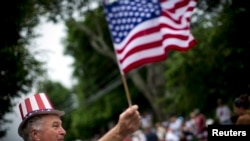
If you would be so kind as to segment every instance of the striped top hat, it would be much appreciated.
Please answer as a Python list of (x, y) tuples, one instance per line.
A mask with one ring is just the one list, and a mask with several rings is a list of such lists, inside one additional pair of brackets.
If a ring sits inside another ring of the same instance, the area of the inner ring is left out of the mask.
[(20, 101), (19, 108), (20, 112), (22, 121), (21, 122), (18, 128), (18, 133), (21, 137), (21, 131), (26, 123), (28, 119), (36, 115), (47, 114), (55, 114), (59, 116), (60, 116), (64, 115), (64, 111), (60, 111), (55, 109), (50, 101), (49, 97), (44, 93), (38, 93), (36, 94), (35, 94), (26, 98), (21, 102)]

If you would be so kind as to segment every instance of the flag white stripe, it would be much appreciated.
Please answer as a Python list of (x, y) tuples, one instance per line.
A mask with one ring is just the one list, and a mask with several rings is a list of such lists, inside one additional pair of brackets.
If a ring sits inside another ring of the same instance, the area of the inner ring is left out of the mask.
[[(174, 28), (178, 29), (182, 29), (186, 27), (188, 22), (182, 22), (182, 24), (176, 24), (171, 20), (167, 18), (162, 16), (163, 17), (161, 17), (146, 21), (140, 25), (139, 25), (132, 30), (128, 35), (122, 42), (118, 44), (114, 43), (114, 46), (116, 50), (121, 50), (132, 37), (133, 36), (137, 33), (144, 30), (154, 27), (159, 26), (160, 23), (161, 25), (161, 23), (169, 25)], [(178, 34), (180, 32), (184, 30), (178, 30), (180, 31), (173, 30), (166, 27), (163, 29), (169, 30), (169, 33), (174, 33)], [(159, 22), (159, 20), (161, 21), (163, 22)]]
[(159, 25), (159, 21), (158, 23), (159, 18), (157, 18), (150, 20), (146, 21), (135, 27), (134, 28), (126, 37), (122, 42), (118, 44), (114, 43), (115, 49), (119, 49), (118, 50), (122, 49), (129, 40), (131, 38), (136, 34), (141, 31), (149, 28), (155, 27)]
[(142, 60), (146, 58), (154, 57), (158, 56), (163, 55), (165, 54), (164, 49), (161, 47), (154, 47), (156, 48), (152, 48), (147, 50), (143, 50), (139, 52), (137, 52), (126, 58), (122, 64), (120, 64), (121, 68), (124, 69), (133, 63), (137, 62), (138, 61)]
[[(188, 5), (187, 5), (183, 7), (181, 7), (175, 10), (175, 13), (168, 14), (174, 19), (177, 20), (180, 16), (184, 14), (185, 15), (189, 15), (189, 17), (192, 13), (192, 11), (187, 11), (188, 8), (195, 7), (196, 5), (196, 1), (194, 0), (190, 2), (189, 1)], [(161, 8), (162, 6), (163, 11), (167, 11), (167, 10), (175, 8), (174, 7), (174, 6), (178, 1), (171, 0), (167, 0), (167, 1), (161, 3)]]
[(123, 51), (122, 53), (117, 53), (118, 57), (117, 55), (118, 59), (120, 59), (124, 58), (127, 53), (134, 48), (135, 48), (140, 45), (149, 43), (153, 43), (151, 42), (154, 41), (161, 40), (162, 38), (161, 33), (159, 36), (159, 31), (158, 33), (150, 34), (143, 36), (141, 36), (131, 41), (126, 47)]
[[(166, 0), (163, 2), (161, 2), (161, 5), (162, 9), (168, 9), (166, 10), (173, 9), (175, 4), (179, 2), (180, 1), (172, 0)], [(197, 3), (196, 0), (191, 0), (193, 1), (189, 2), (187, 6), (184, 7), (195, 7)]]
[(179, 1), (173, 0), (166, 0), (163, 2), (161, 2), (161, 5), (162, 9), (172, 9), (176, 3), (180, 2)]
[(177, 48), (186, 48), (190, 46), (188, 46), (190, 43), (194, 38), (191, 36), (189, 36), (188, 40), (186, 40), (184, 41), (177, 38), (169, 38), (163, 41), (163, 48), (166, 48), (171, 45), (175, 45), (179, 47)]
[[(162, 40), (163, 36), (167, 35), (169, 33), (176, 35), (188, 36), (190, 35), (190, 31), (188, 30), (182, 30), (178, 31), (170, 29), (164, 28), (159, 32), (157, 32), (143, 36), (141, 36), (131, 41), (121, 53), (117, 53), (118, 60), (124, 58), (127, 53), (134, 48), (136, 48), (136, 47), (144, 44), (151, 43), (153, 42)], [(119, 44), (114, 44), (115, 48), (123, 48), (118, 45)], [(167, 38), (163, 41), (165, 41), (169, 40), (173, 38), (175, 39), (175, 37), (169, 37), (171, 38)], [(186, 42), (188, 41), (183, 41), (180, 39), (179, 38), (178, 42)], [(176, 46), (178, 44), (177, 42)]]
[(155, 57), (163, 55), (165, 55), (165, 48), (168, 48), (170, 44), (171, 45), (178, 45), (179, 48), (186, 48), (188, 45), (193, 39), (191, 36), (187, 41), (178, 40), (177, 38), (168, 39), (164, 41), (162, 46), (160, 46), (152, 48), (145, 50), (139, 51), (135, 53), (134, 53), (126, 58), (125, 59), (120, 65), (122, 70), (123, 69), (124, 69), (134, 62), (136, 62), (146, 58)]

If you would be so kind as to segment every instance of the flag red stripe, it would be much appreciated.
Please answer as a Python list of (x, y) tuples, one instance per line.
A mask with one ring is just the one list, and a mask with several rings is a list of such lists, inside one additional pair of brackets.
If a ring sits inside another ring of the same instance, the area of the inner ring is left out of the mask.
[(169, 9), (167, 10), (173, 13), (177, 12), (175, 11), (177, 10), (188, 5), (189, 4), (189, 0), (184, 0), (182, 1), (181, 1), (175, 4), (175, 6), (171, 9)]
[[(143, 43), (140, 45), (134, 47), (129, 51), (127, 52), (123, 58), (124, 59), (120, 59), (120, 63), (121, 63), (129, 56), (135, 53), (136, 52), (144, 50), (161, 46), (163, 41), (167, 39), (174, 38), (179, 38), (177, 39), (182, 40), (184, 41), (188, 39), (190, 37), (186, 35), (174, 34), (166, 34), (164, 35), (163, 35), (161, 40), (155, 41), (149, 42), (151, 43), (143, 44)], [(144, 32), (142, 31), (137, 34), (136, 34), (133, 36), (132, 37), (122, 49), (123, 50), (120, 50), (116, 49), (116, 53), (119, 54), (121, 54), (124, 50), (127, 45), (128, 47), (128, 44), (136, 38), (139, 37), (141, 37)], [(166, 26), (165, 24), (161, 24), (157, 27), (151, 28), (150, 29), (145, 31), (147, 33), (151, 33), (155, 32), (155, 33), (159, 32), (160, 29), (162, 29), (161, 26)]]
[(145, 64), (148, 64), (149, 62), (152, 63), (161, 61), (165, 59), (166, 59), (166, 55), (162, 55), (160, 56), (154, 56), (150, 58), (145, 58), (143, 59), (132, 63), (125, 68), (123, 70), (124, 73), (128, 73), (130, 71), (135, 68), (137, 68)]
[[(164, 35), (162, 40), (151, 42), (147, 44), (142, 44), (139, 46), (135, 47), (126, 53), (126, 54), (123, 59), (121, 59), (118, 61), (122, 64), (125, 59), (137, 52), (145, 50), (152, 48), (160, 47), (161, 48), (163, 40), (171, 38), (176, 38), (184, 40), (187, 40), (188, 38), (188, 36), (176, 35)], [(169, 48), (174, 49), (180, 51), (186, 51), (190, 48), (190, 44), (192, 46), (196, 44), (190, 43), (189, 43), (188, 47), (181, 47), (177, 45), (171, 45), (164, 48)], [(190, 42), (194, 42), (193, 40)]]
[(167, 57), (167, 52), (169, 52), (171, 50), (186, 51), (190, 49), (190, 48), (196, 44), (196, 40), (192, 40), (189, 44), (188, 46), (190, 47), (186, 48), (180, 48), (179, 46), (175, 45), (170, 46), (166, 47), (165, 48), (165, 53), (163, 55), (148, 57), (150, 58), (144, 58), (138, 61), (136, 61), (130, 64), (125, 68), (123, 70), (124, 73), (128, 73), (130, 71), (135, 68), (137, 68), (145, 64), (153, 63), (158, 62), (159, 62), (166, 59)]
[[(164, 11), (162, 11), (162, 16), (163, 16), (169, 19), (173, 22), (178, 25), (179, 23), (180, 25), (182, 21), (180, 20), (182, 20), (182, 16), (177, 19), (175, 19), (172, 17), (171, 16), (168, 12)], [(165, 23), (169, 25), (168, 26), (169, 28), (178, 30), (178, 28), (175, 28), (170, 25), (167, 23)]]
[(148, 28), (144, 30), (138, 32), (131, 37), (128, 41), (122, 48), (123, 49), (116, 49), (116, 52), (119, 54), (123, 52), (127, 45), (131, 43), (131, 41), (133, 41), (135, 39), (139, 37), (142, 37), (144, 35), (151, 34), (155, 32), (159, 32), (160, 30), (159, 26), (156, 27)]
[[(146, 44), (142, 44), (138, 46), (134, 47), (134, 48), (127, 52), (123, 59), (120, 59), (120, 63), (122, 63), (128, 56), (132, 55), (137, 52), (148, 49), (152, 48), (156, 48), (157, 47), (162, 46), (162, 42), (166, 39), (173, 38), (177, 38), (182, 40), (186, 40), (190, 37), (187, 36), (179, 35), (167, 34), (169, 35), (164, 35), (162, 40), (160, 40), (152, 42)], [(176, 45), (171, 45), (176, 47), (175, 48), (175, 49), (180, 50), (182, 50), (183, 48)], [(185, 50), (187, 50), (187, 49), (183, 49)]]
[[(157, 26), (150, 28), (148, 28), (138, 32), (131, 37), (128, 41), (122, 48), (123, 49), (115, 49), (116, 51), (116, 53), (121, 54), (129, 43), (130, 44), (134, 39), (144, 36), (142, 35), (146, 35), (154, 33), (160, 32), (161, 29), (166, 28), (172, 29), (177, 31), (180, 30), (189, 30), (189, 28), (187, 26), (182, 28), (176, 29), (178, 28), (171, 27), (171, 26), (164, 23), (162, 23)], [(174, 37), (179, 37), (173, 34), (167, 34), (170, 36), (168, 36), (169, 38)], [(177, 34), (180, 35), (181, 38), (178, 39), (185, 40), (187, 39), (185, 38), (183, 38), (181, 37), (185, 35), (183, 35)], [(172, 35), (174, 36), (171, 36)]]
[(171, 29), (176, 31), (187, 30), (190, 28), (187, 26), (181, 28), (177, 28), (170, 25), (166, 23), (162, 23), (159, 25), (162, 29), (163, 28)]

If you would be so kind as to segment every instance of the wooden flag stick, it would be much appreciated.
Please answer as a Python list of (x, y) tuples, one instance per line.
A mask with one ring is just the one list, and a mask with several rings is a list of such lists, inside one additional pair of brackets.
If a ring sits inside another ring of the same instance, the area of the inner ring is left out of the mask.
[(128, 88), (126, 79), (124, 74), (122, 74), (122, 79), (125, 90), (127, 99), (128, 101), (129, 106), (132, 106), (131, 97), (130, 96), (129, 89)]

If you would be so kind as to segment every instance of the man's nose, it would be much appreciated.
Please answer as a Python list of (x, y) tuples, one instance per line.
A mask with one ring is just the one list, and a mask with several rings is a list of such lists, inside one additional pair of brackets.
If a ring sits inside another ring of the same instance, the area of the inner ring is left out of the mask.
[(66, 132), (63, 127), (61, 127), (60, 132), (60, 134), (65, 135), (66, 135)]

